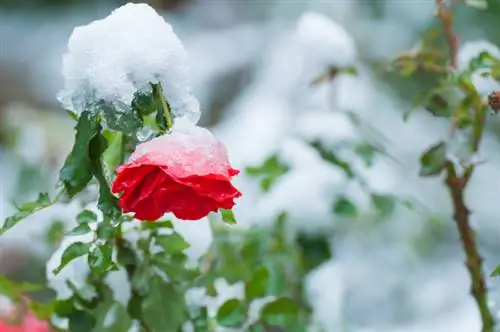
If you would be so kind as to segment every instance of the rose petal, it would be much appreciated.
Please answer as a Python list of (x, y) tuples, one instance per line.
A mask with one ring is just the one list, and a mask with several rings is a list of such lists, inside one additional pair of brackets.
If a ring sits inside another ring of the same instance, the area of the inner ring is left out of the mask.
[(184, 220), (197, 220), (203, 218), (211, 212), (215, 212), (219, 209), (216, 201), (208, 197), (198, 195), (195, 191), (188, 187), (184, 187), (183, 191), (173, 192), (161, 191), (162, 202), (165, 206), (167, 212), (171, 212), (178, 218)]
[(111, 189), (113, 193), (119, 193), (129, 188), (135, 187), (140, 182), (141, 182), (146, 175), (158, 167), (145, 165), (144, 166), (138, 165), (131, 165), (127, 164), (119, 167), (117, 171), (117, 176), (113, 184)]

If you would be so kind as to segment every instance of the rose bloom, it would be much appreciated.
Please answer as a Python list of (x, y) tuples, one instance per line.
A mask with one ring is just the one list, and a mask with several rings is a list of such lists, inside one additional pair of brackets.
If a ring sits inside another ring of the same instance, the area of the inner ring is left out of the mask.
[(128, 162), (117, 169), (117, 176), (112, 186), (112, 193), (123, 193), (119, 201), (123, 212), (128, 213), (133, 212), (136, 219), (153, 221), (158, 219), (168, 212), (172, 212), (177, 218), (185, 220), (198, 220), (212, 212), (216, 212), (219, 208), (230, 209), (234, 206), (234, 199), (240, 197), (241, 193), (231, 184), (231, 178), (240, 172), (231, 167), (229, 163), (226, 149), (208, 130), (189, 123), (178, 120), (173, 127), (172, 132), (138, 145)]

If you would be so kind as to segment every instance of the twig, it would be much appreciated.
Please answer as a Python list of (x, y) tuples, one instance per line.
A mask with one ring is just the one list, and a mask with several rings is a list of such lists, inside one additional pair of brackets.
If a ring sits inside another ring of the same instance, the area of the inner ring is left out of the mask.
[(436, 0), (437, 7), (438, 7), (436, 16), (439, 18), (442, 24), (444, 33), (447, 40), (449, 50), (450, 62), (450, 66), (454, 69), (458, 68), (457, 67), (458, 41), (458, 38), (453, 28), (453, 18), (452, 11), (450, 7), (446, 6), (445, 0)]
[[(470, 224), (470, 212), (465, 203), (464, 194), (467, 185), (474, 172), (476, 165), (472, 164), (467, 167), (462, 175), (457, 175), (454, 165), (449, 161), (446, 162), (446, 183), (452, 199), (454, 213), (453, 216), (457, 226), (463, 248), (466, 254), (466, 264), (471, 280), (471, 293), (475, 300), (479, 309), (482, 322), (482, 332), (493, 332), (495, 322), (492, 314), (488, 306), (488, 291), (486, 287), (485, 278), (482, 269), (482, 258), (479, 253), (477, 248), (476, 235)], [(457, 68), (458, 37), (454, 31), (453, 26), (453, 14), (451, 8), (445, 5), (445, 0), (435, 0), (438, 8), (437, 17), (441, 20), (443, 28), (448, 44), (450, 60), (450, 65), (455, 71)], [(475, 117), (473, 127), (471, 146), (472, 154), (477, 152), (483, 135), (485, 122), (486, 110), (486, 105), (482, 104), (475, 107)], [(452, 135), (456, 128), (457, 116), (454, 116), (452, 126)]]

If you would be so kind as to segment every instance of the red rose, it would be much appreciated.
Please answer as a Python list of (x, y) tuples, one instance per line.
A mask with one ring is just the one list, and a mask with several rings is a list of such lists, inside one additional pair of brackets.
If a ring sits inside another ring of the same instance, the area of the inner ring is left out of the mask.
[(139, 145), (127, 163), (117, 168), (117, 176), (112, 187), (112, 193), (124, 193), (120, 198), (120, 206), (125, 213), (134, 212), (136, 219), (153, 221), (158, 219), (168, 212), (172, 212), (177, 218), (187, 220), (197, 220), (212, 212), (216, 212), (219, 208), (230, 209), (234, 206), (234, 199), (240, 197), (241, 193), (229, 181), (240, 172), (231, 167), (229, 163), (226, 149), (208, 130), (191, 124), (180, 125), (176, 124), (173, 129), (171, 134), (167, 134)]

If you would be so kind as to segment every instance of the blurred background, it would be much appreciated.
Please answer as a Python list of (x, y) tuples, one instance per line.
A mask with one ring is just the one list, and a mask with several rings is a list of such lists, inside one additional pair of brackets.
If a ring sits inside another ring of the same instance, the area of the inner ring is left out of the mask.
[[(433, 0), (160, 0), (148, 2), (170, 23), (190, 54), (191, 82), (203, 110), (200, 125), (210, 128), (227, 146), (231, 161), (239, 168), (255, 167), (236, 180), (244, 195), (235, 211), (241, 225), (268, 224), (287, 211), (291, 228), (319, 252), (321, 263), (312, 266), (305, 281), (315, 320), (328, 331), (377, 331), (462, 332), (480, 331), (479, 315), (469, 292), (469, 281), (453, 220), (447, 191), (440, 178), (418, 178), (419, 156), (429, 145), (448, 135), (448, 122), (418, 107), (405, 122), (403, 118), (419, 95), (434, 88), (437, 78), (427, 73), (409, 78), (387, 71), (385, 64), (401, 53), (417, 46), (422, 39), (433, 39), (436, 51), (446, 50)], [(108, 0), (0, 0), (0, 220), (13, 213), (11, 202), (31, 199), (40, 191), (52, 190), (58, 171), (73, 141), (73, 122), (59, 104), (55, 94), (64, 86), (60, 63), (73, 28), (104, 17), (126, 1)], [(55, 206), (22, 223), (0, 238), (0, 272), (15, 280), (45, 281), (45, 264), (73, 223), (71, 206)], [(500, 129), (498, 120), (492, 116), (479, 158), (487, 162), (479, 168), (466, 194), (488, 274), (500, 263), (500, 204)], [(466, 64), (468, 58), (500, 42), (499, 5), (493, 0), (486, 11), (456, 1), (456, 28), (462, 47), (459, 60)], [(317, 141), (332, 148), (343, 163), (327, 163), (306, 141)], [(276, 155), (284, 166), (271, 165), (267, 184), (258, 182), (255, 168)], [(319, 84), (309, 84), (332, 68), (356, 68), (357, 74), (341, 73)], [(495, 315), (500, 311), (498, 281), (488, 278)], [(482, 87), (486, 94), (497, 87), (496, 82), (487, 82)], [(54, 295), (49, 289), (36, 295), (44, 299)], [(353, 169), (351, 176), (346, 173), (346, 165)], [(317, 259), (306, 255), (305, 260)]]

